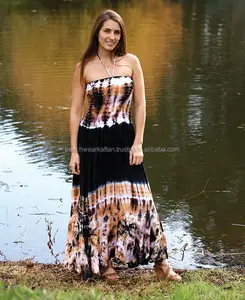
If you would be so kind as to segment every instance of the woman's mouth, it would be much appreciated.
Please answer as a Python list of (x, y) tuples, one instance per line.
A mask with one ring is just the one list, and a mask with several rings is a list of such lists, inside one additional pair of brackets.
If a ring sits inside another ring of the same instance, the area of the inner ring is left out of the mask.
[(111, 46), (115, 44), (115, 42), (105, 42), (110, 46)]

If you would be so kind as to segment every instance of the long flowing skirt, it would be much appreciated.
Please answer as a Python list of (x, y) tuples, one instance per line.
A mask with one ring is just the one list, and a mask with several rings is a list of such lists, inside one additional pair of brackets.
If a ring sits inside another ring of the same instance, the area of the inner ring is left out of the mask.
[(163, 232), (163, 228), (154, 203), (150, 187), (143, 164), (129, 165), (129, 151), (134, 141), (135, 131), (132, 123), (122, 123), (109, 127), (90, 129), (79, 126), (78, 141), (80, 160), (80, 175), (73, 175), (71, 209), (65, 253), (65, 264), (69, 269), (74, 269), (85, 277), (93, 275), (100, 275), (100, 266), (107, 266), (111, 263), (118, 266), (135, 266), (167, 258), (166, 238)]

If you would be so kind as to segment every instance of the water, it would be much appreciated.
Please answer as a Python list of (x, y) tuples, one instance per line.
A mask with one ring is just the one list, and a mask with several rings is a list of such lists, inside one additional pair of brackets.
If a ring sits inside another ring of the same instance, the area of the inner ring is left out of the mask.
[[(112, 1), (111, 7), (120, 13), (124, 19), (127, 29), (128, 51), (134, 53), (139, 57), (144, 71), (147, 103), (147, 120), (144, 143), (145, 150), (145, 166), (159, 213), (164, 224), (168, 240), (171, 263), (176, 267), (189, 268), (245, 264), (245, 166), (244, 162), (245, 138), (244, 98), (245, 92), (245, 4), (243, 0), (203, 1), (145, 1), (118, 2)], [(54, 253), (63, 252), (70, 209), (71, 175), (68, 167), (69, 159), (69, 111), (71, 100), (71, 78), (74, 67), (87, 43), (94, 19), (104, 9), (110, 7), (109, 2), (101, 1), (88, 4), (77, 1), (60, 3), (52, 2), (41, 4), (37, 1), (23, 1), (23, 4), (0, 4), (0, 71), (0, 132), (1, 152), (0, 175), (0, 228), (1, 232), (0, 257), (15, 260), (31, 257), (40, 262), (55, 262), (48, 248), (47, 221), (52, 223), (52, 234), (55, 238)]]

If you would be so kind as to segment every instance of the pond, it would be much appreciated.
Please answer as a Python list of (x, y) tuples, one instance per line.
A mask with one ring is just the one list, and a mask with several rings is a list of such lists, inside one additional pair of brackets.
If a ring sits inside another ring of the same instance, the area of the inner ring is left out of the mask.
[(0, 228), (1, 232), (0, 259), (18, 260), (31, 257), (38, 262), (55, 262), (48, 246), (48, 227), (52, 223), (53, 252), (62, 260), (70, 209), (72, 176), (69, 169), (69, 112), (71, 101), (71, 79), (74, 68), (88, 42), (90, 31), (96, 16), (103, 10), (109, 8), (116, 10), (126, 21), (128, 51), (139, 56), (144, 72), (147, 106), (147, 118), (144, 142), (145, 155), (144, 162), (156, 205), (167, 234), (170, 259), (173, 266), (186, 269), (230, 265), (245, 265), (245, 165), (244, 161), (245, 145), (245, 21), (244, 16), (245, 4), (243, 0), (164, 1), (159, 0), (125, 1), (89, 1), (48, 2), (26, 1), (0, 5), (0, 71), (0, 133), (1, 151), (0, 174)]

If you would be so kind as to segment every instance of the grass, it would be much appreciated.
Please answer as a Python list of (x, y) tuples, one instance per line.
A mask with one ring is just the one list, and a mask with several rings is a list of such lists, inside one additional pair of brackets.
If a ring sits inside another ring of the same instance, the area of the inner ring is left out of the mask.
[(214, 300), (245, 299), (245, 268), (202, 270), (188, 271), (182, 274), (183, 279), (183, 283), (163, 282), (157, 282), (152, 269), (134, 269), (122, 270), (118, 273), (122, 279), (118, 282), (111, 283), (105, 282), (98, 278), (86, 282), (81, 280), (78, 274), (70, 272), (59, 265), (33, 263), (32, 261), (21, 261), (19, 262), (0, 262), (0, 300), (38, 300), (42, 299), (49, 300), (72, 300), (89, 299), (93, 300), (126, 299), (154, 299), (158, 300), (162, 299), (179, 300)]

